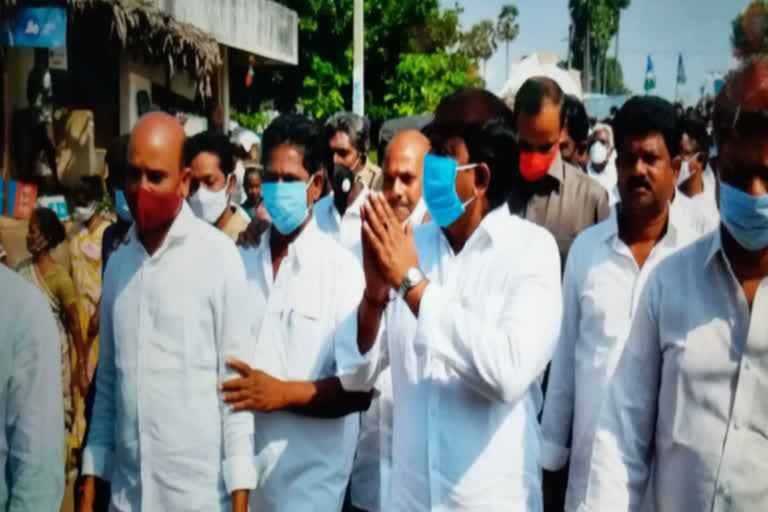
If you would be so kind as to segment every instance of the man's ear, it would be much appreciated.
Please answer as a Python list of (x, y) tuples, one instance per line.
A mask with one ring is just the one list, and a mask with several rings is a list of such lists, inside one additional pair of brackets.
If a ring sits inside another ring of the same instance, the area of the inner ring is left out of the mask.
[(231, 196), (234, 192), (237, 185), (237, 178), (234, 172), (231, 172), (227, 179), (227, 190), (226, 194)]
[(180, 178), (180, 187), (179, 192), (183, 199), (188, 198), (189, 194), (191, 179), (191, 167), (185, 167), (181, 169)]
[(308, 202), (310, 205), (317, 201), (320, 197), (324, 189), (325, 179), (325, 170), (321, 170), (316, 172), (310, 177), (311, 183), (308, 189)]
[(491, 176), (490, 174), (490, 170), (486, 163), (481, 163), (477, 165), (475, 173), (475, 186), (478, 191), (482, 191), (484, 196), (489, 186)]
[(672, 159), (672, 167), (675, 178), (677, 180), (683, 160), (683, 156), (682, 155), (678, 155)]

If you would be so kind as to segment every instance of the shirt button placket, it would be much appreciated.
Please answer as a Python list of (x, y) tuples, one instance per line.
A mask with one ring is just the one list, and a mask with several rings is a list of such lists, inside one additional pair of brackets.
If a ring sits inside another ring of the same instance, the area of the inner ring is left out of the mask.
[[(144, 394), (142, 386), (145, 377), (144, 373), (145, 367), (144, 363), (146, 355), (145, 346), (141, 341), (147, 339), (153, 327), (150, 323), (150, 318), (148, 306), (151, 301), (152, 261), (148, 260), (142, 265), (139, 298), (139, 313), (136, 346), (136, 380), (136, 399), (138, 430), (138, 457), (142, 482), (151, 482), (149, 470), (151, 456), (149, 443), (146, 438), (145, 429), (143, 424)], [(141, 492), (142, 509), (148, 507), (149, 503), (147, 499), (149, 494), (148, 490), (142, 485)]]

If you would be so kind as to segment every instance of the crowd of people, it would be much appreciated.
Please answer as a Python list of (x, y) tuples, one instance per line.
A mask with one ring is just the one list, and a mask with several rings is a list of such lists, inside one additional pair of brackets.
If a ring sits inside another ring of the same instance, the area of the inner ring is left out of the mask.
[(13, 271), (0, 265), (1, 302), (0, 415), (6, 427), (0, 438), (0, 509), (14, 511), (409, 511), (683, 511), (768, 510), (766, 421), (768, 313), (768, 61), (754, 60), (731, 74), (709, 111), (683, 111), (659, 96), (634, 96), (602, 123), (591, 122), (582, 104), (547, 77), (532, 77), (517, 91), (513, 108), (483, 89), (461, 89), (443, 99), (428, 124), (401, 125), (379, 154), (380, 168), (369, 157), (370, 125), (364, 117), (342, 111), (321, 124), (300, 114), (283, 114), (269, 124), (258, 143), (259, 161), (234, 138), (207, 132), (188, 138), (173, 116), (149, 112), (107, 151), (107, 186), (115, 216), (100, 212), (102, 184), (86, 178), (71, 196), (76, 232), (70, 238), (71, 270), (56, 262), (51, 252), (68, 237), (56, 214), (42, 207), (33, 212), (26, 243), (32, 257)]

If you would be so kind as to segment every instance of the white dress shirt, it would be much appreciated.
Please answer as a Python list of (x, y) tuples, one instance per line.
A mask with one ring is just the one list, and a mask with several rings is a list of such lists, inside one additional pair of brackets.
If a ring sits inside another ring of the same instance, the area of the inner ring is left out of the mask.
[(381, 369), (390, 363), (394, 398), (390, 501), (381, 508), (388, 511), (499, 511), (515, 510), (538, 511), (542, 509), (540, 479), (540, 431), (536, 416), (542, 400), (538, 379), (555, 349), (560, 323), (562, 306), (559, 253), (553, 237), (542, 228), (511, 214), (504, 204), (488, 214), (457, 255), (434, 222), (417, 228), (415, 238), (420, 266), (430, 281), (421, 298), (418, 319), (401, 299), (394, 299), (385, 311), (379, 336), (371, 349), (362, 357), (356, 345), (337, 345), (340, 376), (347, 389), (371, 389)]
[(676, 210), (681, 214), (689, 219), (691, 227), (700, 235), (708, 234), (719, 227), (720, 221), (719, 212), (716, 207), (714, 210), (707, 206), (707, 203), (700, 200), (695, 200), (690, 198), (680, 191), (678, 189), (671, 204), (672, 210)]
[(694, 204), (695, 208), (705, 216), (710, 224), (714, 223), (716, 227), (719, 223), (719, 210), (717, 200), (717, 181), (713, 170), (709, 164), (702, 173), (703, 191), (695, 196), (690, 198)]
[(618, 173), (615, 161), (615, 156), (612, 155), (609, 159), (603, 171), (599, 172), (595, 170), (592, 163), (590, 162), (587, 167), (587, 174), (594, 180), (604, 187), (609, 195), (609, 204), (612, 206), (620, 201), (617, 185)]
[(571, 456), (565, 507), (567, 511), (576, 511), (583, 501), (598, 416), (603, 399), (628, 335), (638, 300), (649, 275), (662, 259), (692, 242), (698, 235), (689, 227), (687, 219), (680, 219), (677, 211), (670, 214), (666, 234), (654, 247), (641, 269), (628, 247), (618, 236), (618, 211), (614, 207), (609, 218), (581, 233), (570, 250), (563, 280), (563, 322), (558, 345), (550, 369), (549, 380), (542, 419), (542, 466), (551, 471), (562, 469)]
[(333, 192), (319, 199), (313, 206), (313, 214), (318, 228), (323, 232), (331, 236), (345, 248), (351, 251), (359, 250), (362, 224), (360, 210), (369, 193), (369, 189), (365, 186), (352, 203), (347, 208), (343, 216), (340, 215), (333, 201)]
[[(289, 247), (274, 279), (269, 231), (257, 248), (242, 251), (249, 287), (248, 316), (252, 321), (252, 335), (257, 341), (256, 367), (280, 379), (294, 381), (313, 381), (336, 375), (334, 343), (356, 343), (356, 329), (346, 321), (356, 314), (365, 284), (359, 260), (332, 238), (320, 231), (312, 218)], [(359, 414), (351, 414), (339, 419), (322, 419), (303, 416), (287, 411), (255, 414), (255, 446), (258, 486), (252, 493), (251, 508), (257, 511), (337, 511), (341, 509), (351, 470), (359, 429)]]
[[(352, 506), (368, 511), (381, 511), (384, 503), (388, 502), (392, 459), (391, 455), (393, 412), (391, 369), (387, 367), (381, 371), (375, 385), (376, 393), (368, 409), (360, 415), (360, 433), (350, 483), (350, 495)], [(416, 226), (421, 225), (427, 213), (425, 201), (421, 197), (406, 222)]]
[(664, 260), (650, 277), (638, 305), (632, 329), (601, 411), (594, 446), (584, 511), (639, 511), (649, 483), (652, 508), (659, 512), (740, 511), (768, 511), (768, 358), (768, 278), (762, 279), (751, 310), (722, 248), (719, 229)]
[(249, 335), (247, 318), (253, 313), (248, 307), (245, 272), (236, 247), (223, 233), (196, 217), (184, 202), (161, 246), (150, 256), (138, 239), (135, 224), (129, 232), (127, 242), (112, 255), (105, 276), (101, 310), (100, 349), (93, 414), (83, 458), (83, 473), (111, 480), (112, 511), (227, 511), (232, 490), (254, 488), (256, 478), (253, 462), (253, 416), (247, 412), (235, 413), (222, 401), (216, 385), (237, 375), (225, 365), (229, 357), (251, 362), (255, 344)]
[(60, 508), (65, 485), (64, 447), (65, 443), (60, 337), (50, 306), (43, 294), (25, 279), (0, 263), (0, 372), (0, 487), (0, 511), (56, 511)]

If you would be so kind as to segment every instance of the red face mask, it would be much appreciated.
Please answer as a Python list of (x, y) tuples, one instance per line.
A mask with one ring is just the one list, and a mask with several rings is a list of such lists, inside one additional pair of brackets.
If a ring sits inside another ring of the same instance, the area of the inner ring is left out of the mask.
[(521, 152), (519, 161), (521, 175), (528, 181), (535, 182), (540, 180), (547, 175), (548, 171), (559, 151), (559, 145), (555, 145), (549, 153), (543, 153), (532, 151)]
[(182, 199), (181, 195), (176, 191), (165, 193), (159, 193), (140, 186), (137, 192), (135, 211), (131, 212), (137, 224), (138, 228), (142, 231), (152, 231), (161, 227), (166, 224), (170, 223), (178, 212)]

